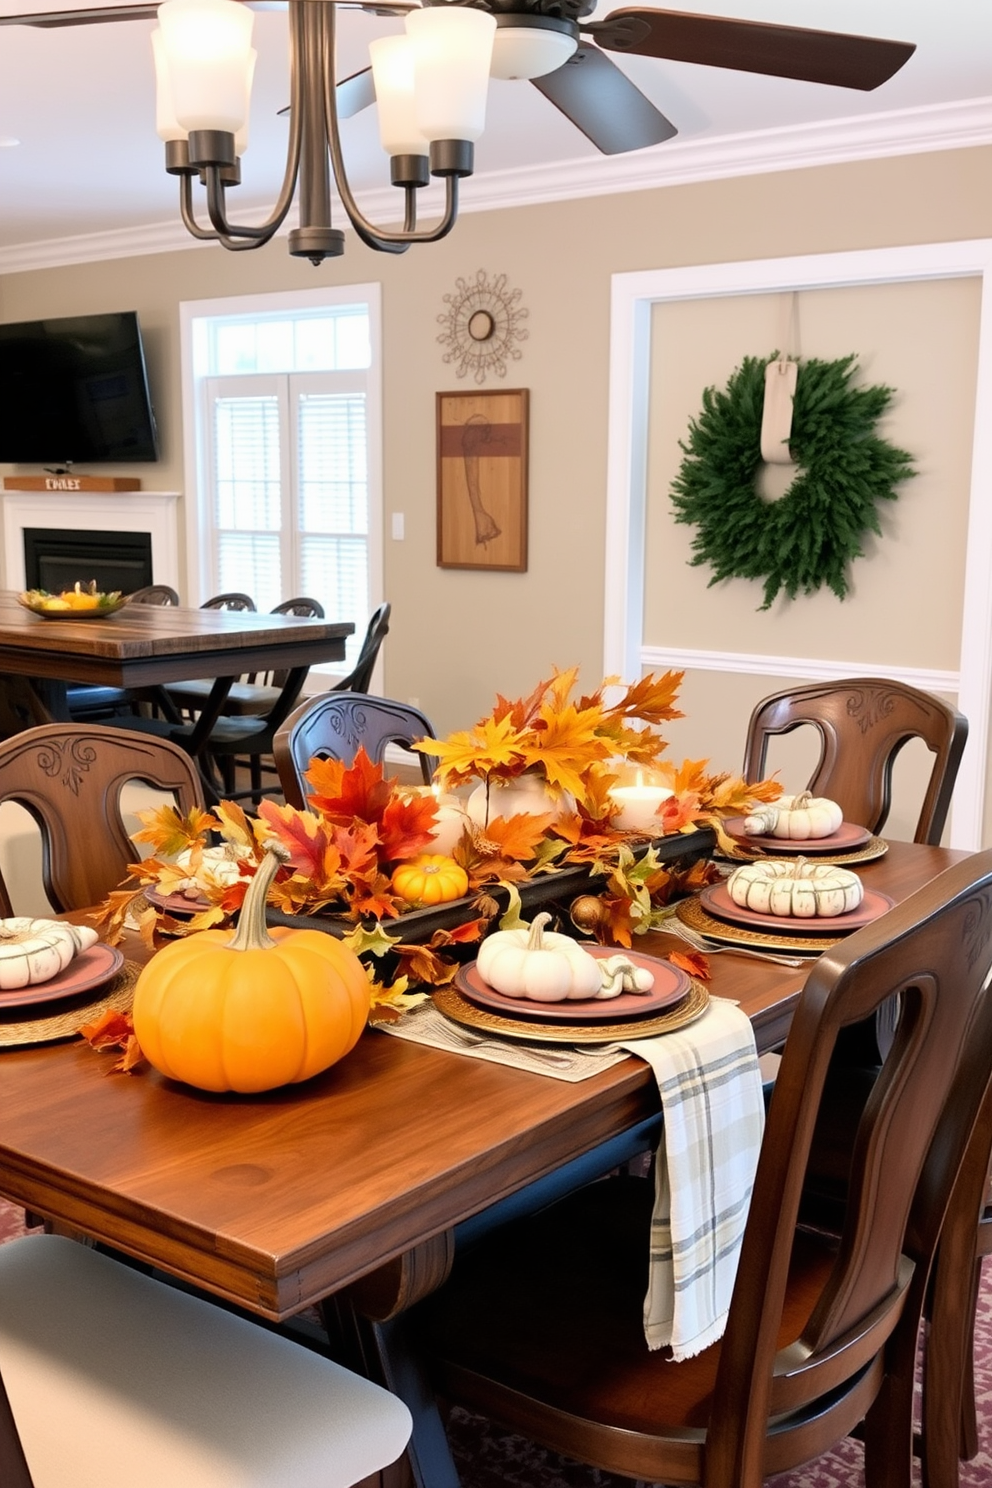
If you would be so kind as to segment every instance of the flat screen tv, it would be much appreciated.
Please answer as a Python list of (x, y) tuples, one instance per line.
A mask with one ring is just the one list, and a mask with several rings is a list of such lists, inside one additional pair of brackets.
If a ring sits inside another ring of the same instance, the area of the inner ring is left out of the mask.
[(140, 331), (135, 311), (0, 324), (0, 462), (62, 467), (80, 464), (149, 462), (158, 459), (157, 433), (150, 399)]

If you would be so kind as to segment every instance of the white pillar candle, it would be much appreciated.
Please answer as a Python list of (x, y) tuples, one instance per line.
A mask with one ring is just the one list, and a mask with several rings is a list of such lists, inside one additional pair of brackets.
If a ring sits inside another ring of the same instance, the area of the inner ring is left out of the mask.
[(638, 784), (611, 788), (610, 795), (621, 810), (613, 820), (614, 825), (625, 830), (635, 830), (661, 836), (661, 825), (656, 813), (661, 804), (674, 793), (666, 786)]
[(460, 840), (466, 827), (471, 825), (471, 819), (468, 815), (460, 798), (452, 795), (439, 795), (437, 799), (437, 823), (434, 829), (434, 844), (433, 851), (438, 854), (449, 855)]

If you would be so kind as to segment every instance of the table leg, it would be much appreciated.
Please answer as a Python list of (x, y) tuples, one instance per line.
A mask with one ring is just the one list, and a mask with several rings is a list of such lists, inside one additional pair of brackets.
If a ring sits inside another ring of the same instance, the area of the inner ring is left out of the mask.
[[(53, 684), (9, 674), (0, 680), (0, 737), (9, 738), (27, 728), (55, 721), (65, 721), (68, 717), (65, 684)], [(61, 687), (61, 710), (59, 692)]]

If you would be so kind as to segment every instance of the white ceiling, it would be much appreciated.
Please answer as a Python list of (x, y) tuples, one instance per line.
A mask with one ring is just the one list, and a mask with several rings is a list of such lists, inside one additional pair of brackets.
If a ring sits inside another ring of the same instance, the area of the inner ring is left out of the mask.
[[(177, 183), (163, 173), (161, 145), (155, 133), (149, 20), (54, 30), (0, 26), (0, 139), (17, 138), (20, 144), (0, 149), (0, 250), (94, 233), (123, 233), (176, 220)], [(901, 72), (872, 94), (639, 57), (610, 56), (681, 130), (677, 140), (637, 153), (638, 162), (663, 170), (701, 146), (758, 148), (743, 137), (767, 131), (801, 134), (811, 126), (855, 119), (870, 133), (885, 115), (920, 128), (946, 119), (948, 106), (992, 98), (992, 3), (988, 0), (721, 0), (712, 7), (676, 0), (672, 7), (914, 41), (918, 50)], [(466, 202), (500, 171), (547, 181), (547, 168), (594, 168), (602, 190), (621, 179), (634, 157), (604, 157), (527, 82), (493, 82), (486, 133), (477, 148), (477, 176), (463, 187)], [(287, 125), (276, 113), (287, 101), (284, 14), (257, 13), (255, 34), (259, 57), (239, 206), (260, 208), (276, 199)], [(378, 146), (373, 109), (344, 124), (345, 148), (356, 188), (368, 190), (388, 180), (388, 166)], [(366, 41), (399, 27), (397, 22), (347, 11), (340, 18), (339, 75), (367, 65)], [(0, 15), (72, 6), (68, 0), (0, 0)], [(598, 5), (598, 18), (630, 0)]]

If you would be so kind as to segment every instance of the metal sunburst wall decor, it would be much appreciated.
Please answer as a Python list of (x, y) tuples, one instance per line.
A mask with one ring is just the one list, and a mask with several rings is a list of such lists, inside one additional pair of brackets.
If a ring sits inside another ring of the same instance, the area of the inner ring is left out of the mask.
[(499, 377), (506, 376), (507, 360), (520, 360), (522, 353), (517, 343), (528, 338), (528, 331), (520, 325), (529, 315), (528, 310), (520, 305), (521, 290), (508, 288), (506, 274), (491, 279), (480, 269), (472, 280), (456, 279), (456, 291), (443, 297), (448, 310), (438, 316), (438, 323), (444, 327), (436, 340), (447, 348), (442, 359), (447, 364), (455, 364), (456, 375), (461, 378), (471, 372), (476, 383), (482, 384), (490, 372)]

